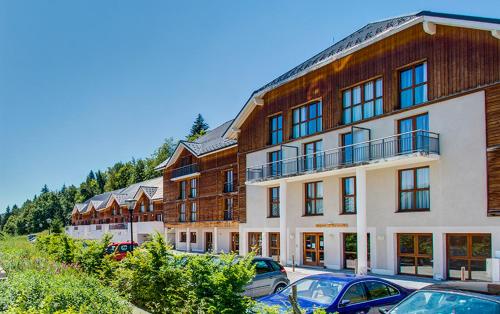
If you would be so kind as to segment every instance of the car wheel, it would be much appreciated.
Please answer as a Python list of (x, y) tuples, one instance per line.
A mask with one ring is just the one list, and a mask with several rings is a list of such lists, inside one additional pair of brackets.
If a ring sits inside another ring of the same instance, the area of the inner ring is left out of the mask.
[(285, 284), (278, 284), (275, 289), (274, 292), (275, 293), (281, 292), (286, 286)]

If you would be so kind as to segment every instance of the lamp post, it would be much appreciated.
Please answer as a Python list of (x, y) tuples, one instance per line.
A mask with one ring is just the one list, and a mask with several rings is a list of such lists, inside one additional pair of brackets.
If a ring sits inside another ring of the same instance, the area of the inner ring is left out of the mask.
[(49, 236), (51, 231), (50, 230), (51, 226), (50, 225), (52, 221), (52, 219), (51, 218), (47, 218), (46, 221), (48, 224), (48, 226)]
[(133, 251), (133, 246), (134, 248), (133, 241), (133, 212), (136, 202), (136, 200), (134, 199), (126, 199), (125, 202), (127, 205), (129, 213), (130, 229), (130, 234), (131, 246), (130, 250)]

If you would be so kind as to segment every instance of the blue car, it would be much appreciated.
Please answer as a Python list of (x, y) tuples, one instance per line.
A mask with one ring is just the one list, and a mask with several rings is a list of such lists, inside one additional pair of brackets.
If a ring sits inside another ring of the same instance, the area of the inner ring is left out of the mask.
[(373, 307), (378, 307), (396, 304), (410, 294), (413, 290), (407, 289), (386, 280), (380, 278), (369, 276), (360, 276), (345, 274), (327, 274), (326, 273), (306, 277), (288, 286), (280, 292), (258, 299), (259, 302), (269, 306), (278, 306), (283, 313), (292, 308), (288, 297), (292, 292), (292, 286), (297, 286), (297, 298), (300, 308), (308, 313), (312, 313), (317, 308), (325, 309), (327, 313), (367, 313)]

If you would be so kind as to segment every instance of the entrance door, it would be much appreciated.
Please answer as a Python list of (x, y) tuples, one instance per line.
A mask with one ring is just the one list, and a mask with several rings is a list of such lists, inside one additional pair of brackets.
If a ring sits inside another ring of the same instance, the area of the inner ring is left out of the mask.
[(489, 280), (486, 271), (486, 259), (491, 257), (491, 253), (492, 249), (491, 244), (491, 234), (447, 234), (447, 263), (448, 279), (461, 279), (461, 268), (465, 267), (465, 275), (466, 279), (479, 280)]
[(213, 236), (212, 232), (205, 232), (205, 251), (207, 252), (211, 252), (213, 248)]
[(433, 273), (433, 243), (432, 234), (397, 234), (398, 244), (398, 273), (403, 274), (432, 277)]
[(304, 233), (303, 254), (303, 265), (319, 266), (323, 266), (324, 262), (324, 238), (323, 233)]
[[(343, 251), (344, 263), (344, 268), (349, 269), (355, 269), (357, 256), (357, 233), (343, 233), (343, 245), (344, 253)], [(368, 267), (370, 267), (370, 233), (367, 234), (368, 240), (367, 238)]]
[(232, 232), (231, 235), (231, 251), (238, 254), (239, 252), (239, 232)]

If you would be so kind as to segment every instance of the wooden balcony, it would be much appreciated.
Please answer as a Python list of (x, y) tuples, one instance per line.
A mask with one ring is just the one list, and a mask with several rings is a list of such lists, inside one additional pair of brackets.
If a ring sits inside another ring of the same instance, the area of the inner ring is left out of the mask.
[(172, 170), (171, 180), (179, 180), (193, 176), (198, 175), (200, 170), (198, 164), (188, 164), (190, 165), (183, 166)]

